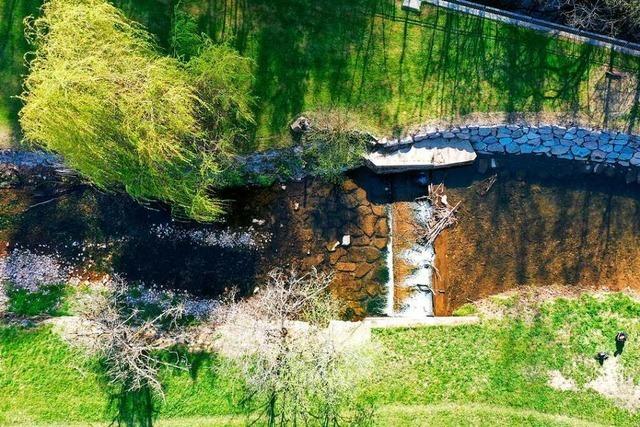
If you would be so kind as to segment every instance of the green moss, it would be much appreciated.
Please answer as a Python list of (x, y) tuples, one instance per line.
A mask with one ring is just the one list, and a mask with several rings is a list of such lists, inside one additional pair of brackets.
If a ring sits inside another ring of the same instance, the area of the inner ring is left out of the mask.
[(366, 309), (367, 315), (372, 316), (381, 316), (385, 314), (386, 302), (386, 295), (377, 295), (367, 299), (366, 305)]
[[(390, 276), (388, 267), (386, 261), (378, 265), (375, 272), (375, 279), (377, 283), (384, 287), (388, 284)], [(387, 248), (385, 248), (380, 251), (380, 259), (382, 260), (386, 260), (388, 253)]]
[(477, 309), (474, 304), (467, 303), (454, 310), (453, 315), (454, 316), (468, 316), (472, 315), (477, 314)]
[(268, 187), (272, 185), (275, 182), (276, 178), (270, 175), (262, 174), (255, 177), (255, 181), (254, 182), (259, 186), (264, 187)]
[(0, 230), (4, 230), (9, 229), (15, 225), (16, 224), (18, 224), (21, 218), (21, 215), (11, 213), (13, 214), (0, 214)]

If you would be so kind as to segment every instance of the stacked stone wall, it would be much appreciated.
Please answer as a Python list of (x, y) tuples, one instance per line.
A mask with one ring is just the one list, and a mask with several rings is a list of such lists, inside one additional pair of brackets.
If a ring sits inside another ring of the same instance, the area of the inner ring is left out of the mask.
[(546, 156), (578, 161), (593, 165), (601, 165), (595, 169), (607, 166), (628, 169), (637, 175), (640, 168), (640, 136), (614, 131), (596, 130), (578, 127), (565, 127), (554, 125), (531, 126), (527, 125), (496, 125), (486, 126), (470, 125), (442, 129), (434, 128), (422, 130), (414, 134), (398, 139), (383, 138), (376, 143), (377, 149), (390, 150), (400, 149), (404, 146), (427, 139), (441, 139), (450, 140), (453, 146), (461, 140), (468, 140), (477, 152), (487, 154), (524, 155)]

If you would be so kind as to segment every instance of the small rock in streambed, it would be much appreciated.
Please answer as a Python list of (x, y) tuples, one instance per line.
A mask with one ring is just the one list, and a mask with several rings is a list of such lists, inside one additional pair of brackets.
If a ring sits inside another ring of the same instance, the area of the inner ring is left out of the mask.
[(328, 243), (326, 246), (327, 250), (330, 252), (335, 252), (338, 247), (340, 246), (340, 242), (338, 241), (333, 242), (335, 243)]

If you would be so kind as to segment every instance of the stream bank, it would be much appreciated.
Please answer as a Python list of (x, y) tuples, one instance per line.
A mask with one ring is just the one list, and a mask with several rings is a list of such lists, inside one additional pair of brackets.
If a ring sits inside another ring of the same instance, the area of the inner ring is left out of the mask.
[[(263, 282), (266, 273), (274, 267), (308, 270), (313, 267), (334, 271), (333, 293), (346, 303), (346, 314), (351, 318), (382, 314), (389, 304), (386, 286), (389, 274), (394, 280), (393, 311), (400, 311), (409, 294), (400, 285), (425, 265), (408, 265), (401, 256), (416, 243), (415, 199), (426, 194), (427, 183), (443, 183), (450, 203), (462, 202), (457, 225), (443, 232), (435, 243), (435, 266), (432, 285), (434, 315), (448, 315), (461, 305), (493, 294), (529, 286), (557, 286), (572, 289), (640, 289), (640, 193), (638, 184), (621, 167), (594, 168), (580, 161), (532, 155), (481, 154), (474, 165), (424, 173), (415, 172), (378, 176), (363, 168), (349, 172), (345, 181), (337, 186), (312, 179), (266, 187), (243, 188), (225, 192), (222, 197), (230, 201), (227, 222), (223, 225), (205, 225), (173, 221), (165, 208), (156, 204), (144, 207), (125, 196), (104, 193), (73, 180), (52, 178), (45, 167), (32, 175), (38, 179), (21, 179), (0, 190), (0, 253), (6, 257), (18, 249), (53, 256), (63, 264), (74, 267), (77, 275), (90, 278), (104, 274), (118, 274), (130, 281), (188, 291), (196, 296), (215, 297), (234, 285), (249, 294)], [(390, 227), (389, 218), (393, 218), (393, 245), (389, 244)], [(394, 263), (390, 272), (386, 267), (390, 258)]]

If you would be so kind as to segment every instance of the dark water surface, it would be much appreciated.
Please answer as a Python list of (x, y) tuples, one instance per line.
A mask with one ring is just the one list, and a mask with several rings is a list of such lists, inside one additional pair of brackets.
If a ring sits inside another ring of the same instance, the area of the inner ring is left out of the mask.
[[(213, 296), (234, 285), (248, 292), (259, 285), (267, 272), (276, 267), (306, 270), (312, 267), (325, 268), (329, 263), (327, 245), (349, 232), (354, 236), (353, 248), (372, 244), (369, 240), (357, 243), (361, 205), (369, 205), (368, 197), (380, 201), (384, 199), (384, 185), (378, 185), (379, 179), (363, 170), (354, 174), (348, 191), (341, 186), (312, 180), (267, 188), (253, 188), (230, 191), (219, 196), (229, 201), (228, 214), (223, 224), (206, 225), (172, 220), (168, 210), (159, 206), (142, 206), (125, 196), (100, 192), (93, 187), (81, 185), (73, 187), (46, 186), (0, 190), (0, 239), (2, 250), (8, 252), (18, 248), (42, 254), (54, 254), (66, 265), (76, 266), (86, 277), (104, 273), (117, 273), (128, 280), (188, 291), (196, 295)], [(362, 286), (348, 285), (355, 295), (372, 288), (363, 280)], [(357, 295), (353, 301), (363, 301), (372, 295)], [(350, 261), (348, 253), (342, 261)], [(364, 190), (356, 182), (363, 182)]]

